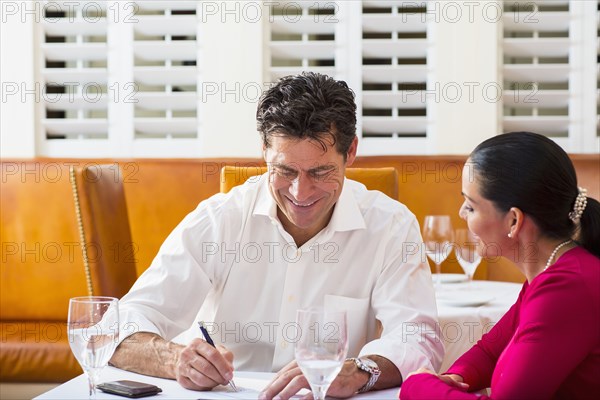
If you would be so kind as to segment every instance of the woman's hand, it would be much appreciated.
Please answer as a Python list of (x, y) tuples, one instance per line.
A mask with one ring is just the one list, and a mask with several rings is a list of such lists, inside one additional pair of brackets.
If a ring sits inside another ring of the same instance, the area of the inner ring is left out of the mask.
[(407, 378), (413, 375), (427, 373), (436, 376), (441, 380), (447, 384), (465, 391), (468, 390), (469, 386), (468, 384), (463, 382), (462, 376), (454, 374), (437, 374), (425, 368), (421, 368), (413, 372), (408, 375)]

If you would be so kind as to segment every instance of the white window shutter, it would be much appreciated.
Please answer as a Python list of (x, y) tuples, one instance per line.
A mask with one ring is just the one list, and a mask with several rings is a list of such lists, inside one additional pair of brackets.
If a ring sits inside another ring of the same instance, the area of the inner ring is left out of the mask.
[(356, 93), (358, 130), (363, 139), (359, 148), (360, 154), (390, 154), (404, 152), (420, 153), (424, 151), (424, 141), (427, 135), (427, 107), (422, 91), (426, 90), (428, 72), (427, 65), (427, 22), (425, 5), (406, 1), (381, 1), (366, 0), (346, 2), (284, 1), (270, 8), (269, 64), (266, 71), (271, 81), (306, 70), (327, 74), (347, 81)]
[(198, 155), (201, 105), (198, 94), (201, 24), (199, 20), (200, 3), (196, 1), (148, 1), (126, 2), (112, 1), (47, 1), (41, 2), (44, 13), (40, 26), (41, 58), (44, 64), (40, 74), (44, 85), (57, 94), (45, 94), (41, 105), (43, 113), (40, 153), (47, 156), (82, 156), (95, 157), (118, 156), (158, 156), (169, 157)]
[(363, 140), (361, 144), (366, 154), (421, 153), (426, 151), (427, 126), (428, 122), (426, 98), (423, 94), (427, 90), (428, 72), (427, 7), (426, 3), (402, 1), (376, 1), (366, 0), (362, 2), (361, 19), (362, 52), (360, 65), (362, 71), (361, 92), (362, 100), (361, 124)]
[(164, 139), (183, 138), (192, 139), (198, 136), (197, 100), (198, 74), (197, 66), (198, 46), (197, 31), (201, 21), (197, 16), (197, 1), (141, 1), (136, 3), (139, 9), (135, 17), (138, 21), (134, 26), (134, 79), (137, 92), (135, 96), (135, 139), (160, 138)]
[(329, 75), (336, 76), (336, 36), (336, 27), (339, 23), (339, 10), (340, 6), (337, 2), (317, 1), (282, 1), (269, 3), (270, 33), (268, 48), (270, 61), (267, 67), (270, 81), (274, 82), (284, 76), (298, 74), (303, 71), (311, 71)]
[(597, 65), (593, 56), (589, 58), (590, 51), (597, 55), (597, 36), (595, 30), (585, 29), (593, 19), (597, 27), (597, 2), (577, 1), (520, 1), (510, 0), (504, 2), (503, 31), (504, 31), (502, 44), (504, 59), (502, 71), (504, 84), (503, 101), (504, 106), (503, 131), (526, 130), (548, 135), (569, 152), (588, 152), (595, 149), (588, 144), (596, 140), (597, 113), (595, 105), (597, 101), (597, 90), (589, 83), (597, 80)]
[(41, 19), (40, 46), (42, 63), (39, 84), (40, 101), (46, 111), (41, 123), (45, 142), (73, 139), (90, 140), (108, 138), (107, 106), (108, 102), (107, 85), (108, 81), (107, 64), (107, 25), (105, 4), (101, 2), (72, 2), (65, 4), (58, 2), (43, 2), (45, 16)]

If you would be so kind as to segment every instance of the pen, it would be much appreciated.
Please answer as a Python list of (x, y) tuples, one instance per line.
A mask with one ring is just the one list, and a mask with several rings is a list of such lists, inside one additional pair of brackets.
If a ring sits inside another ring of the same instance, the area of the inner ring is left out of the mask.
[[(198, 324), (202, 334), (203, 335), (206, 342), (213, 347), (217, 348), (216, 347), (213, 341), (203, 323), (199, 321)], [(233, 380), (229, 380), (229, 386), (236, 392), (238, 391)]]

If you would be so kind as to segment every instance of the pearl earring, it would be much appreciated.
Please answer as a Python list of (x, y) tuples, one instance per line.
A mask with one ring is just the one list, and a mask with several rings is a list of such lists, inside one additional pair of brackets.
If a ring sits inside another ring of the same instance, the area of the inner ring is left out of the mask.
[(510, 233), (509, 232), (507, 236), (509, 237), (507, 238), (512, 238), (512, 234)]

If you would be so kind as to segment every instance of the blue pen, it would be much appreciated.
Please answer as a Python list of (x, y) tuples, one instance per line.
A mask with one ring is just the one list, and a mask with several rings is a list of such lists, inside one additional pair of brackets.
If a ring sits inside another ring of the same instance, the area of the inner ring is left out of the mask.
[[(203, 323), (199, 321), (198, 324), (205, 341), (211, 346), (216, 348), (216, 347), (213, 341)], [(229, 385), (235, 393), (238, 391), (236, 386), (235, 385), (233, 380), (229, 380)]]

